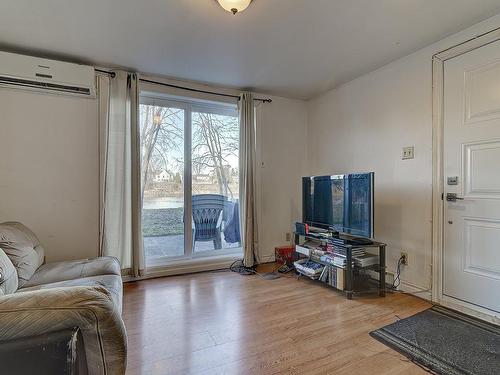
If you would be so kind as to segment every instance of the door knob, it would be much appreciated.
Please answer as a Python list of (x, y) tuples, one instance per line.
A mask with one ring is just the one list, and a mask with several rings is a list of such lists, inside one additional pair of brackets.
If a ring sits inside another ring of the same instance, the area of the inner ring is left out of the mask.
[(458, 197), (456, 193), (447, 193), (446, 196), (446, 200), (450, 202), (454, 202), (458, 200), (464, 200), (464, 198), (460, 197)]

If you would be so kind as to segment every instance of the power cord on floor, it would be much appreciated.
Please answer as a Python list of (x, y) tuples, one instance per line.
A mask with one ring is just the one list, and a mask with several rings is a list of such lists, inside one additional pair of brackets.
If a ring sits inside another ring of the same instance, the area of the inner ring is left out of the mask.
[(277, 265), (271, 272), (259, 273), (257, 270), (257, 266), (249, 267), (244, 266), (243, 260), (236, 260), (230, 265), (229, 270), (238, 274), (246, 276), (251, 275), (256, 275), (266, 280), (273, 280), (278, 279), (282, 277), (289, 277), (282, 274), (277, 273), (276, 270), (282, 265)]
[(256, 274), (256, 272), (255, 267), (248, 267), (244, 266), (244, 263), (242, 259), (240, 259), (235, 261), (229, 266), (230, 271), (235, 272), (241, 275), (251, 275)]

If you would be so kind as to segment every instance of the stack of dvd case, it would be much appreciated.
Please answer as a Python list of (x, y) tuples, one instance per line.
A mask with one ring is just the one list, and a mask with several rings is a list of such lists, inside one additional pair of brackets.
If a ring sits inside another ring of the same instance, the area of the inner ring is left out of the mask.
[(344, 269), (333, 266), (325, 266), (325, 267), (320, 275), (319, 280), (329, 285), (338, 289), (343, 290), (344, 288)]

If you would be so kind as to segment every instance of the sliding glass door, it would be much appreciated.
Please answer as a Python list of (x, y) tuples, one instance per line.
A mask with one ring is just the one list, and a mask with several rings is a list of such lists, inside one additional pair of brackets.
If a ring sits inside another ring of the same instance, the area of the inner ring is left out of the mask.
[(140, 106), (141, 166), (143, 208), (142, 215), (142, 228), (146, 265), (157, 266), (174, 261), (196, 257), (220, 255), (241, 251), (240, 243), (239, 206), (239, 125), (236, 107), (220, 104), (203, 104), (186, 101), (176, 101), (142, 95)]
[(143, 205), (142, 218), (142, 227), (146, 264), (154, 263), (156, 259), (184, 256), (184, 221), (184, 178), (185, 162), (184, 158), (185, 126), (186, 109), (166, 103), (154, 101), (144, 97), (140, 105), (141, 168), (141, 181)]
[(198, 107), (192, 107), (192, 140), (191, 144), (192, 156), (192, 197), (193, 229), (193, 251), (198, 253), (205, 252), (215, 253), (220, 250), (240, 247), (239, 204), (239, 123), (236, 110), (213, 107)]

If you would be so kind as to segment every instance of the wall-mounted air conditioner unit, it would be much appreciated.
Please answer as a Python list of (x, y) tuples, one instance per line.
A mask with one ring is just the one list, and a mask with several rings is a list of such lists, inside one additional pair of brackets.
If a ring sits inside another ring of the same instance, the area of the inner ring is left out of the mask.
[(73, 95), (90, 98), (95, 98), (95, 75), (94, 68), (90, 66), (76, 64), (22, 55), (4, 52), (0, 52), (0, 86), (7, 87)]

